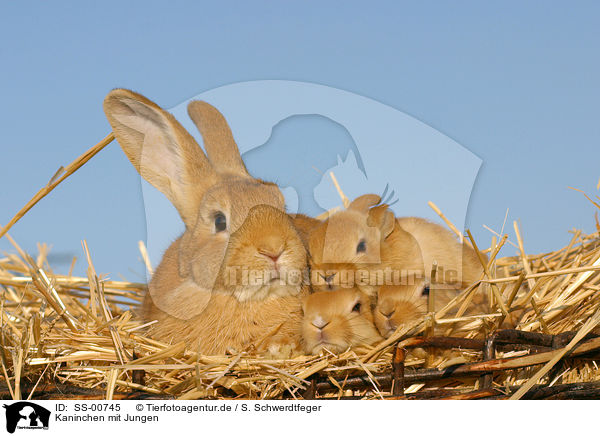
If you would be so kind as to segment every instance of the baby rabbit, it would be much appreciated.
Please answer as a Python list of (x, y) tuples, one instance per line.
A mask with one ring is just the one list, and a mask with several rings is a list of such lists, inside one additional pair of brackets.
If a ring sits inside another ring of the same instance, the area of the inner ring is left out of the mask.
[(145, 321), (158, 320), (152, 331), (157, 338), (167, 341), (185, 341), (196, 351), (206, 354), (221, 354), (231, 349), (238, 350), (258, 342), (273, 352), (283, 347), (299, 347), (301, 317), (301, 299), (307, 290), (301, 275), (307, 264), (306, 251), (290, 217), (284, 213), (284, 198), (276, 185), (252, 177), (247, 171), (226, 120), (218, 110), (205, 102), (193, 101), (188, 105), (188, 113), (202, 134), (206, 154), (174, 117), (146, 98), (129, 90), (115, 89), (104, 100), (104, 110), (119, 144), (140, 175), (165, 195), (177, 209), (185, 225), (185, 231), (166, 251), (149, 284), (142, 310)]
[(433, 310), (438, 311), (451, 301), (457, 292), (451, 289), (440, 289), (430, 290), (429, 286), (424, 279), (415, 279), (414, 283), (403, 285), (383, 285), (379, 288), (377, 296), (377, 302), (373, 312), (374, 322), (382, 336), (385, 338), (389, 337), (399, 327), (413, 322), (422, 319), (428, 311), (428, 300), (430, 292), (435, 292), (434, 305)]
[[(352, 202), (347, 209), (334, 214), (313, 229), (309, 239), (309, 249), (311, 269), (311, 283), (314, 290), (332, 290), (341, 287), (351, 287), (356, 286), (370, 297), (374, 298), (386, 274), (406, 277), (418, 273), (422, 275), (424, 270), (420, 247), (416, 239), (397, 223), (393, 214), (386, 205), (377, 205), (381, 198), (375, 195), (363, 195)], [(402, 277), (392, 277), (397, 281)]]
[(311, 280), (314, 289), (330, 289), (356, 285), (371, 297), (376, 296), (378, 284), (405, 284), (407, 279), (423, 277), (430, 281), (432, 264), (435, 260), (438, 265), (437, 281), (457, 289), (466, 286), (479, 278), (482, 268), (473, 249), (465, 244), (460, 244), (449, 231), (438, 225), (420, 218), (396, 218), (386, 204), (379, 204), (381, 198), (373, 193), (357, 197), (345, 210), (335, 213), (312, 231), (308, 243), (312, 271)]
[(383, 285), (379, 288), (377, 296), (377, 304), (373, 311), (374, 322), (382, 336), (386, 338), (396, 331), (399, 326), (404, 325), (422, 318), (427, 312), (427, 297), (428, 289), (423, 279), (417, 279), (415, 283), (411, 285)]
[(306, 297), (303, 303), (304, 318), (302, 324), (302, 334), (304, 342), (304, 349), (307, 353), (316, 354), (325, 349), (335, 353), (340, 353), (351, 347), (362, 345), (370, 345), (382, 339), (373, 324), (373, 320), (369, 298), (356, 288), (345, 288), (334, 291), (325, 291), (313, 293)]
[(308, 249), (308, 242), (311, 234), (317, 226), (321, 224), (321, 220), (302, 214), (296, 214), (292, 216), (292, 220), (296, 229), (298, 232), (306, 248)]
[(438, 282), (451, 285), (458, 284), (462, 287), (467, 287), (479, 279), (483, 269), (475, 251), (471, 246), (465, 243), (461, 244), (452, 232), (440, 225), (419, 217), (402, 217), (396, 219), (399, 225), (416, 239), (420, 247), (424, 265), (426, 277), (430, 279), (433, 264), (434, 260), (437, 264), (436, 278)]

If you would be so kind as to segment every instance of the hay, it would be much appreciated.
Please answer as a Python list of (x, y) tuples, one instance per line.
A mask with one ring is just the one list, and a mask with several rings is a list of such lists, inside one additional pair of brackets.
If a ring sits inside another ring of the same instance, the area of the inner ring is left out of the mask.
[[(427, 329), (429, 339), (447, 337), (478, 341), (489, 337), (499, 326), (546, 335), (583, 331), (574, 343), (555, 349), (548, 347), (539, 350), (498, 348), (495, 355), (485, 360), (513, 358), (509, 365), (495, 367), (492, 387), (503, 392), (512, 392), (527, 383), (527, 391), (535, 384), (558, 386), (563, 383), (600, 382), (600, 375), (595, 360), (578, 358), (582, 354), (600, 350), (598, 340), (583, 337), (600, 321), (600, 241), (598, 232), (587, 236), (575, 231), (572, 242), (563, 249), (542, 255), (494, 259), (500, 246), (490, 247), (491, 256), (482, 280), (462, 292), (443, 309), (402, 330), (375, 347), (348, 351), (339, 355), (303, 356), (287, 360), (268, 360), (249, 349), (234, 355), (212, 356), (200, 355), (182, 344), (168, 344), (154, 340), (145, 333), (146, 326), (136, 314), (146, 289), (144, 284), (108, 280), (97, 276), (86, 243), (84, 247), (89, 264), (88, 278), (54, 274), (47, 260), (48, 248), (42, 245), (35, 260), (12, 241), (18, 254), (10, 254), (0, 260), (2, 370), (5, 378), (3, 398), (16, 398), (56, 395), (57, 388), (67, 397), (86, 397), (123, 398), (135, 391), (166, 398), (246, 398), (257, 399), (300, 398), (316, 386), (317, 397), (346, 397), (381, 398), (391, 395), (393, 345), (402, 339), (402, 347), (408, 351), (404, 361), (405, 379), (411, 383), (404, 392), (408, 396), (443, 390), (459, 394), (481, 390), (481, 372), (464, 371), (464, 376), (439, 377), (418, 383), (418, 374), (428, 362), (430, 370), (477, 363), (484, 359), (482, 347), (455, 349), (451, 352), (435, 351), (434, 340), (427, 356), (407, 342)], [(493, 296), (485, 312), (469, 310), (474, 296), (487, 293)], [(495, 277), (490, 266), (494, 264), (505, 277)], [(559, 375), (552, 371), (558, 361), (562, 362)], [(543, 374), (535, 375), (544, 363), (546, 367)], [(493, 293), (487, 286), (497, 287)], [(570, 351), (570, 358), (562, 359)]]
[[(0, 259), (0, 358), (4, 382), (0, 388), (2, 399), (43, 398), (176, 398), (180, 399), (225, 398), (268, 399), (293, 398), (510, 398), (598, 398), (600, 394), (600, 375), (595, 358), (600, 356), (600, 340), (593, 333), (600, 319), (600, 232), (586, 235), (574, 230), (571, 243), (555, 252), (527, 256), (520, 231), (514, 222), (517, 245), (497, 233), (487, 251), (490, 260), (480, 257), (484, 271), (480, 280), (461, 292), (440, 311), (428, 313), (423, 320), (400, 328), (390, 338), (375, 346), (347, 351), (338, 355), (302, 356), (285, 360), (272, 360), (256, 354), (252, 347), (235, 354), (215, 356), (200, 355), (182, 343), (164, 343), (150, 338), (145, 330), (153, 323), (144, 323), (136, 314), (147, 288), (145, 284), (110, 280), (96, 273), (87, 244), (83, 244), (88, 264), (88, 277), (54, 274), (47, 260), (48, 247), (40, 245), (35, 259), (23, 251), (4, 229), (0, 231), (13, 245), (16, 251)], [(11, 226), (58, 183), (52, 181), (12, 220)], [(496, 258), (500, 250), (507, 242), (519, 248), (520, 256)], [(434, 204), (430, 204), (459, 236), (463, 237)], [(478, 247), (470, 231), (464, 241)], [(96, 146), (96, 152), (113, 139), (109, 137)], [(145, 247), (140, 243), (140, 251), (149, 268)], [(71, 165), (67, 175), (77, 169)]]

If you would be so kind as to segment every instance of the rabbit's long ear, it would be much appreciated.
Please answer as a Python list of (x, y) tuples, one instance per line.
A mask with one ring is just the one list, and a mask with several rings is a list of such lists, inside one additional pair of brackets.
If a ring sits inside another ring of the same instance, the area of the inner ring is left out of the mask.
[(174, 204), (187, 227), (193, 225), (195, 221), (200, 201), (205, 190), (215, 182), (216, 175), (208, 160), (194, 139), (177, 121), (173, 116), (145, 97), (126, 89), (115, 89), (108, 94), (104, 101), (104, 110), (116, 138), (126, 155), (142, 177), (164, 194)]
[(375, 194), (365, 194), (358, 197), (349, 204), (348, 209), (366, 213), (371, 207), (377, 205), (381, 201), (381, 197)]
[(231, 173), (236, 175), (245, 177), (249, 175), (241, 157), (238, 147), (234, 139), (230, 128), (224, 116), (213, 106), (203, 101), (191, 101), (188, 106), (188, 113), (203, 137), (205, 149), (212, 165), (220, 173)]
[(368, 212), (367, 225), (377, 227), (380, 229), (382, 239), (385, 239), (394, 230), (395, 224), (395, 216), (392, 211), (388, 210), (388, 205), (383, 204), (372, 208)]

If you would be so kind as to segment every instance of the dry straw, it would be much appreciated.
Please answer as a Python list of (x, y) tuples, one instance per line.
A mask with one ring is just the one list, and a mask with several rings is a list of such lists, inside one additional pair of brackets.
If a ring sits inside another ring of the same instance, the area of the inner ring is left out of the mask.
[[(83, 244), (88, 266), (87, 277), (55, 274), (47, 262), (48, 248), (41, 244), (36, 259), (24, 252), (6, 231), (40, 200), (111, 141), (111, 134), (63, 170), (33, 197), (0, 232), (13, 244), (14, 253), (0, 257), (0, 361), (4, 382), (1, 387), (3, 398), (134, 398), (153, 397), (191, 399), (206, 398), (250, 398), (255, 399), (345, 397), (373, 399), (391, 397), (433, 398), (448, 394), (452, 398), (500, 398), (557, 397), (571, 395), (573, 385), (589, 395), (600, 393), (600, 374), (595, 359), (600, 351), (600, 341), (592, 334), (600, 320), (600, 240), (598, 232), (586, 235), (576, 230), (568, 245), (551, 253), (526, 255), (523, 237), (515, 221), (514, 226), (518, 256), (496, 258), (508, 239), (501, 231), (494, 236), (486, 257), (480, 257), (484, 271), (479, 281), (458, 293), (445, 307), (412, 324), (400, 327), (389, 339), (368, 348), (281, 360), (268, 359), (255, 353), (253, 347), (229, 355), (209, 356), (199, 354), (182, 343), (164, 343), (153, 339), (145, 332), (153, 322), (144, 323), (136, 314), (147, 288), (145, 284), (103, 279), (97, 274), (87, 243)], [(429, 204), (461, 239), (463, 235), (433, 203)], [(143, 243), (139, 248), (150, 274), (152, 270)], [(478, 247), (470, 231), (465, 240)], [(406, 353), (395, 351), (399, 341)], [(426, 355), (438, 347), (447, 350)], [(519, 329), (504, 334), (500, 329)]]

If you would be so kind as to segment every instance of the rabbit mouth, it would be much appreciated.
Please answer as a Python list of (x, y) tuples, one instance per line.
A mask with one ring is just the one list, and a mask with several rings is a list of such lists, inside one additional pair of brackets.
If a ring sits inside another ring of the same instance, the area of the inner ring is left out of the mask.
[(384, 326), (382, 334), (382, 336), (386, 338), (390, 336), (396, 329), (396, 328), (389, 323), (389, 320)]
[(326, 332), (320, 329), (315, 338), (315, 344), (312, 348), (312, 353), (317, 353), (325, 349), (331, 352), (338, 353), (343, 352), (349, 345), (345, 343), (332, 335), (331, 332)]
[(377, 317), (376, 320), (376, 324), (377, 328), (382, 336), (386, 338), (390, 336), (395, 330), (396, 328), (394, 324), (391, 319), (385, 318), (387, 319), (381, 319), (384, 317)]
[(330, 342), (325, 341), (321, 341), (314, 345), (311, 352), (313, 354), (317, 354), (323, 351), (328, 351), (334, 353), (340, 353), (346, 350), (347, 346)]

